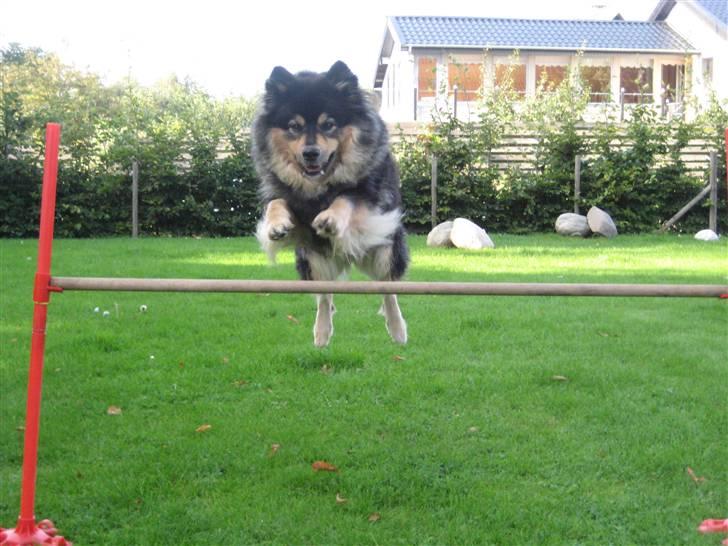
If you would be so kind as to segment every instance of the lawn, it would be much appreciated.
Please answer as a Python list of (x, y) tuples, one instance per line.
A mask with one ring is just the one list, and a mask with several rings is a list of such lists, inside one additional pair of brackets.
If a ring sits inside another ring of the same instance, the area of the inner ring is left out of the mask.
[[(386, 334), (377, 296), (336, 296), (336, 330), (331, 346), (321, 351), (312, 347), (313, 297), (306, 295), (194, 294), (71, 292), (53, 295), (49, 313), (37, 502), (38, 518), (51, 518), (75, 545), (397, 544), (718, 545), (721, 537), (699, 535), (695, 529), (704, 518), (728, 518), (728, 302), (714, 299), (401, 296), (400, 302), (409, 326), (409, 345), (396, 346)], [(494, 235), (495, 250), (481, 253), (427, 248), (422, 237), (410, 237), (413, 261), (408, 280), (649, 283), (728, 283), (728, 243), (709, 244), (675, 236), (621, 236), (613, 240)], [(293, 256), (287, 252), (271, 267), (252, 239), (59, 240), (54, 248), (55, 275), (294, 279)], [(35, 241), (0, 240), (0, 375), (0, 525), (12, 527), (18, 515), (23, 424), (36, 248)], [(313, 471), (315, 461), (326, 461), (338, 471)]]

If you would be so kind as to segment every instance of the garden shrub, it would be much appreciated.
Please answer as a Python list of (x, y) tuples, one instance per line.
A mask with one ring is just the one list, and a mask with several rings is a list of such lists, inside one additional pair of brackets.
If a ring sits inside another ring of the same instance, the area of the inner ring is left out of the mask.
[[(0, 237), (31, 237), (37, 233), (45, 122), (52, 120), (62, 123), (56, 233), (59, 237), (123, 236), (131, 233), (131, 166), (137, 160), (140, 172), (139, 217), (142, 235), (235, 236), (252, 234), (260, 213), (248, 133), (256, 102), (239, 98), (215, 100), (192, 82), (172, 78), (146, 89), (131, 81), (105, 87), (98, 76), (64, 66), (55, 55), (11, 45), (0, 53)], [(707, 171), (698, 177), (688, 171), (680, 156), (692, 137), (704, 138), (718, 153), (719, 181), (725, 180), (725, 128), (728, 124), (728, 110), (715, 97), (693, 123), (661, 119), (648, 105), (636, 106), (626, 124), (606, 121), (587, 131), (582, 120), (587, 98), (577, 74), (571, 74), (554, 90), (539, 89), (537, 97), (524, 101), (515, 94), (507, 80), (498, 88), (482, 95), (473, 121), (461, 121), (446, 107), (437, 110), (426, 130), (415, 136), (400, 134), (392, 146), (399, 164), (406, 225), (413, 232), (428, 231), (431, 220), (431, 155), (438, 156), (438, 220), (466, 217), (492, 231), (520, 233), (551, 230), (558, 214), (573, 210), (573, 176), (575, 155), (584, 156), (580, 205), (584, 211), (595, 204), (613, 215), (621, 232), (655, 231), (707, 183)], [(510, 134), (530, 133), (536, 140), (533, 168), (498, 170), (492, 155)], [(697, 230), (706, 226), (708, 199), (677, 224), (676, 230)], [(725, 229), (725, 184), (719, 183), (719, 219)]]

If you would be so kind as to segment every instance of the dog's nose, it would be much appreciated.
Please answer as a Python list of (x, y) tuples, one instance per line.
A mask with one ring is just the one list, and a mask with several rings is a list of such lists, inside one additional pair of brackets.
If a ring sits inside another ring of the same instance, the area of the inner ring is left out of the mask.
[(303, 157), (306, 161), (313, 162), (317, 160), (320, 156), (321, 152), (318, 146), (304, 146), (302, 153)]

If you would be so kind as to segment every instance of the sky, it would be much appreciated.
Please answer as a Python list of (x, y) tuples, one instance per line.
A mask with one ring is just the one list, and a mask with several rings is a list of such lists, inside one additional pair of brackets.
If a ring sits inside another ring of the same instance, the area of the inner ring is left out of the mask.
[(266, 78), (274, 66), (281, 65), (293, 72), (303, 70), (325, 71), (337, 60), (344, 60), (359, 77), (362, 86), (371, 88), (388, 15), (430, 15), (578, 19), (611, 19), (618, 11), (627, 19), (645, 20), (658, 0), (359, 0), (355, 1), (307, 0), (176, 0), (126, 0), (122, 2), (71, 0), (0, 0), (0, 49), (13, 42), (55, 53), (66, 63), (98, 73), (109, 85), (129, 75), (146, 87), (173, 74), (182, 79), (189, 78), (217, 98), (242, 95), (251, 97), (261, 92)]

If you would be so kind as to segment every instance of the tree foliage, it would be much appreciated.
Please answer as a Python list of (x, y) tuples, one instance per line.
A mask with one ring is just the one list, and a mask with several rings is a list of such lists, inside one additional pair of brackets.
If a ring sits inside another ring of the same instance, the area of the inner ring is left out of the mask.
[[(241, 98), (215, 99), (193, 82), (171, 77), (148, 89), (131, 80), (108, 86), (97, 75), (64, 65), (56, 55), (13, 44), (0, 52), (0, 213), (0, 237), (28, 237), (37, 233), (44, 130), (48, 120), (63, 124), (56, 227), (57, 235), (79, 237), (129, 234), (131, 230), (131, 167), (136, 160), (140, 173), (140, 227), (143, 234), (232, 236), (252, 233), (259, 214), (248, 130), (254, 114), (255, 102)], [(572, 70), (556, 88), (540, 81), (536, 95), (525, 100), (515, 92), (507, 75), (498, 87), (482, 94), (474, 121), (460, 121), (448, 106), (440, 104), (426, 130), (415, 136), (400, 135), (393, 148), (399, 162), (408, 228), (424, 232), (430, 225), (431, 156), (438, 157), (438, 214), (441, 220), (463, 215), (494, 231), (510, 232), (551, 231), (557, 215), (573, 209), (573, 175), (576, 155), (584, 157), (580, 205), (584, 210), (593, 205), (606, 209), (618, 222), (621, 232), (653, 231), (687, 202), (708, 180), (691, 174), (680, 157), (691, 138), (702, 137), (718, 152), (719, 181), (725, 179), (725, 128), (728, 124), (728, 110), (713, 97), (705, 111), (691, 124), (679, 119), (662, 119), (650, 105), (634, 106), (626, 124), (608, 118), (586, 132), (582, 126), (589, 96), (577, 70)], [(524, 130), (535, 138), (535, 158), (530, 169), (498, 170), (493, 153)], [(677, 229), (692, 230), (704, 227), (707, 213), (688, 214)], [(720, 218), (725, 218), (725, 185), (719, 184)]]

